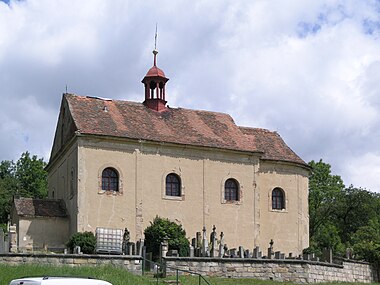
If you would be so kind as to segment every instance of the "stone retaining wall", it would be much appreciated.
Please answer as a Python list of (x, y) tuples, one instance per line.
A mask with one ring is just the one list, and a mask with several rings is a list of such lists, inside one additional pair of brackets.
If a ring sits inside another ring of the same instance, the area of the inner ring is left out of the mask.
[(188, 258), (166, 257), (164, 260), (167, 267), (167, 275), (175, 274), (174, 268), (195, 272), (207, 276), (225, 277), (236, 278), (253, 278), (267, 280), (285, 281), (297, 283), (312, 283), (338, 281), (345, 282), (355, 282), (368, 283), (378, 281), (378, 275), (376, 269), (367, 263), (361, 262), (343, 261), (341, 265), (319, 262), (293, 259), (279, 260), (251, 259), (229, 258)]
[(14, 265), (25, 264), (43, 264), (57, 266), (65, 265), (68, 266), (91, 266), (106, 265), (111, 264), (115, 266), (122, 267), (135, 274), (140, 275), (142, 274), (142, 258), (139, 256), (106, 255), (98, 255), (76, 254), (22, 254), (14, 253), (12, 254), (0, 254), (0, 264)]

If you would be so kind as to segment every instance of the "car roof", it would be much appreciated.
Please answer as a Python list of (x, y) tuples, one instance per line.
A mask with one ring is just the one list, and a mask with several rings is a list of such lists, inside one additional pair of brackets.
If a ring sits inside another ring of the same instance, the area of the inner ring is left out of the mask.
[(112, 285), (112, 284), (106, 281), (95, 279), (86, 278), (74, 277), (34, 277), (30, 278), (23, 278), (10, 281), (12, 282), (8, 285), (59, 285), (68, 284), (69, 281), (71, 285)]

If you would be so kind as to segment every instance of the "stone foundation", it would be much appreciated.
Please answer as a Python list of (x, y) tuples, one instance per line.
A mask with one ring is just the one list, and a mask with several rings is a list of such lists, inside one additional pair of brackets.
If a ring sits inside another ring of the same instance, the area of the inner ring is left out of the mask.
[(139, 256), (106, 255), (98, 255), (76, 254), (20, 254), (16, 253), (14, 254), (0, 254), (0, 264), (12, 265), (29, 264), (43, 264), (57, 266), (73, 266), (71, 267), (80, 266), (95, 266), (112, 264), (112, 265), (124, 268), (133, 273), (138, 275), (142, 275), (142, 258)]
[(188, 258), (184, 257), (180, 258), (167, 257), (164, 258), (167, 268), (167, 275), (171, 275), (175, 274), (174, 268), (198, 273), (204, 276), (209, 276), (233, 278), (252, 278), (266, 280), (286, 281), (296, 283), (313, 283), (339, 281), (340, 282), (353, 282), (368, 283), (378, 281), (378, 275), (377, 270), (367, 263), (361, 262), (343, 261), (341, 265), (321, 262), (292, 259), (278, 260), (227, 258)]

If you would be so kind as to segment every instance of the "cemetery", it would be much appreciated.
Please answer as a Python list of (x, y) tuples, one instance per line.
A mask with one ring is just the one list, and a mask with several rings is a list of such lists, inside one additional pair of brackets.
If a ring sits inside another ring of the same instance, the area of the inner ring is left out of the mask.
[[(192, 238), (188, 257), (180, 257), (177, 250), (169, 250), (167, 241), (161, 242), (159, 266), (165, 275), (169, 276), (177, 273), (177, 268), (180, 272), (192, 272), (207, 276), (231, 278), (250, 278), (291, 282), (296, 283), (314, 283), (338, 281), (343, 282), (356, 282), (367, 283), (379, 281), (377, 268), (366, 262), (357, 261), (352, 259), (351, 252), (347, 251), (346, 258), (334, 258), (331, 250), (326, 250), (323, 255), (323, 259), (316, 258), (314, 255), (306, 254), (295, 256), (290, 253), (286, 255), (280, 251), (276, 251), (276, 241), (270, 240), (266, 249), (262, 249), (257, 246), (251, 249), (246, 249), (241, 246), (237, 248), (229, 248), (224, 242), (224, 232), (218, 234), (214, 225), (208, 239), (206, 227)], [(146, 259), (149, 255), (146, 251), (143, 240), (131, 243), (128, 230), (108, 229), (97, 229), (97, 254), (83, 254), (80, 248), (76, 247), (73, 253), (68, 253), (67, 248), (63, 253), (33, 252), (18, 252), (17, 247), (14, 243), (16, 233), (11, 226), (7, 236), (0, 230), (0, 263), (15, 264), (32, 263), (75, 266), (80, 266), (84, 265), (93, 266), (110, 264), (121, 267), (135, 274), (142, 275), (145, 270), (153, 270), (151, 263), (147, 263)]]

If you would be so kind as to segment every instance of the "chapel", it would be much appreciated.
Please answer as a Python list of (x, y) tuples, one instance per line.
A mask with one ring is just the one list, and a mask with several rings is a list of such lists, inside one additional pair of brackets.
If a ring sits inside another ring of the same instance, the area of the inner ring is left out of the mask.
[(308, 189), (309, 167), (296, 153), (289, 148), (277, 132), (259, 128), (237, 126), (229, 114), (216, 112), (169, 107), (170, 93), (166, 91), (168, 80), (163, 70), (157, 67), (157, 51), (153, 50), (153, 64), (142, 80), (142, 103), (123, 100), (104, 99), (67, 93), (63, 94), (51, 155), (47, 168), (49, 199), (64, 201), (68, 219), (67, 227), (61, 227), (60, 235), (68, 238), (76, 232), (95, 231), (97, 227), (120, 229), (128, 228), (132, 240), (144, 239), (144, 230), (157, 215), (181, 224), (190, 239), (205, 226), (209, 230), (215, 225), (218, 231), (223, 231), (225, 240), (229, 247), (266, 248), (270, 240), (274, 241), (277, 249), (285, 253), (301, 254), (303, 249), (309, 246)]

